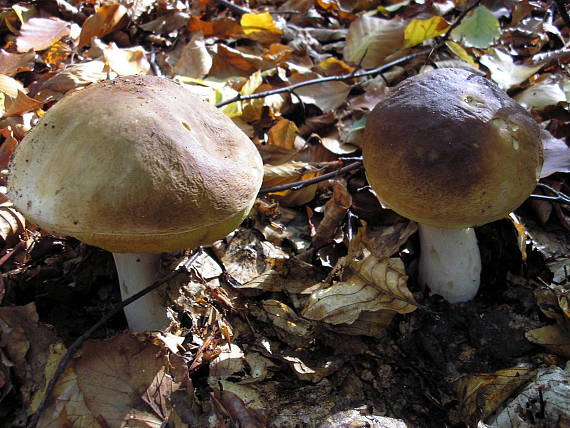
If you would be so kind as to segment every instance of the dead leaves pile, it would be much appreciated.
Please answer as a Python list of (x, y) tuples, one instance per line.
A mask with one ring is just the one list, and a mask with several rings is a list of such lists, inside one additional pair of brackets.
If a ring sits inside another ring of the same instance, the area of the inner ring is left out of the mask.
[[(570, 101), (568, 31), (558, 13), (551, 13), (550, 3), (539, 1), (476, 3), (472, 9), (466, 1), (385, 1), (289, 0), (272, 4), (254, 1), (227, 7), (215, 1), (62, 1), (22, 2), (0, 9), (0, 30), (5, 37), (0, 52), (0, 170), (6, 169), (12, 151), (47, 109), (69, 92), (117, 75), (156, 73), (176, 79), (219, 107), (243, 129), (256, 144), (265, 162), (264, 189), (309, 179), (346, 165), (344, 157), (356, 154), (368, 112), (387, 95), (387, 86), (432, 65), (462, 67), (487, 75), (533, 113), (544, 129), (546, 160), (543, 174), (551, 187), (569, 194), (565, 173), (570, 172), (568, 105)], [(257, 202), (247, 225), (213, 246), (213, 253), (201, 253), (184, 282), (169, 285), (168, 293), (175, 320), (168, 334), (128, 335), (88, 342), (70, 363), (50, 400), (41, 424), (60, 426), (120, 426), (134, 421), (138, 426), (237, 426), (260, 427), (335, 423), (332, 376), (343, 378), (341, 389), (364, 396), (362, 383), (375, 383), (372, 369), (359, 371), (360, 378), (346, 373), (346, 362), (356, 354), (376, 358), (378, 350), (368, 344), (389, 330), (398, 314), (409, 318), (427, 296), (409, 285), (407, 270), (416, 251), (410, 240), (416, 226), (381, 208), (359, 171), (298, 190), (275, 191)], [(0, 307), (0, 402), (18, 399), (22, 409), (9, 417), (20, 425), (35, 410), (64, 347), (55, 334), (41, 323), (33, 305)], [(450, 381), (460, 402), (457, 423), (492, 418), (512, 393), (532, 379), (539, 383), (542, 376), (568, 376), (552, 370), (546, 374), (534, 364), (516, 365), (493, 372), (469, 374)], [(551, 284), (545, 277), (535, 293), (538, 305), (551, 324), (527, 332), (527, 339), (543, 347), (542, 361), (552, 365), (570, 357), (567, 258), (563, 250), (547, 261), (556, 275)], [(44, 242), (38, 232), (27, 231), (24, 218), (2, 199), (0, 209), (0, 234), (4, 250), (0, 263), (6, 272), (25, 274), (34, 241)], [(541, 225), (570, 227), (567, 208), (541, 200), (531, 206)], [(354, 73), (379, 66), (427, 48), (436, 48), (427, 64), (423, 56), (387, 70), (381, 77), (354, 78)], [(306, 386), (320, 402), (303, 409), (303, 396), (287, 401), (293, 381)], [(316, 79), (349, 75), (343, 80), (322, 82), (256, 98), (247, 97)], [(533, 246), (551, 246), (551, 239), (531, 232)], [(62, 263), (61, 259), (46, 256), (46, 265)], [(520, 242), (524, 250), (526, 231), (520, 228)], [(28, 252), (12, 258), (18, 245)], [(355, 411), (355, 422), (369, 416)], [(393, 372), (383, 363), (377, 372)], [(386, 375), (385, 384), (397, 382)], [(466, 11), (459, 25), (452, 24)], [(0, 302), (6, 292), (1, 283)]]

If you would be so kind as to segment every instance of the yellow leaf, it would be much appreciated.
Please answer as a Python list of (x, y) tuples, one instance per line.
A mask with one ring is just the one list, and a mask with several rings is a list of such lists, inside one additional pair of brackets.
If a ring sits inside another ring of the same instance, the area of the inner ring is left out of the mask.
[(404, 47), (407, 48), (415, 46), (425, 41), (438, 36), (444, 33), (448, 30), (449, 26), (445, 19), (439, 16), (435, 16), (425, 20), (412, 19), (404, 31), (405, 42)]
[(453, 41), (448, 41), (447, 40), (446, 45), (454, 55), (455, 55), (464, 61), (465, 61), (471, 65), (478, 68), (479, 67), (472, 57), (462, 46), (457, 43)]
[(274, 20), (269, 12), (263, 12), (265, 13), (253, 14), (243, 14), (240, 23), (245, 34), (248, 35), (259, 32), (264, 31), (268, 31), (275, 34), (281, 34), (282, 32), (275, 24)]
[[(233, 98), (239, 94), (237, 91), (228, 86), (223, 86), (214, 90), (212, 96), (209, 101), (213, 104), (217, 104), (222, 102)], [(220, 110), (230, 117), (233, 118), (241, 116), (243, 113), (242, 102), (233, 102), (222, 107)]]

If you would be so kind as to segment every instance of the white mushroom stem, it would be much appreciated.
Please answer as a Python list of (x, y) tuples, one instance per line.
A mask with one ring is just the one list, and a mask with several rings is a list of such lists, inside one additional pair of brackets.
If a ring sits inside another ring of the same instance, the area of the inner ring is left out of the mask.
[[(147, 287), (159, 279), (160, 254), (113, 253), (120, 284), (121, 296), (123, 301)], [(124, 308), (125, 314), (129, 328), (134, 332), (161, 330), (167, 327), (169, 323), (163, 298), (158, 289), (153, 291), (138, 299)]]
[(421, 283), (428, 286), (432, 292), (441, 296), (451, 303), (458, 303), (470, 300), (476, 295), (480, 285), (481, 259), (476, 236), (473, 228), (459, 229), (445, 229), (419, 224), (421, 254), (419, 264), (419, 277)]

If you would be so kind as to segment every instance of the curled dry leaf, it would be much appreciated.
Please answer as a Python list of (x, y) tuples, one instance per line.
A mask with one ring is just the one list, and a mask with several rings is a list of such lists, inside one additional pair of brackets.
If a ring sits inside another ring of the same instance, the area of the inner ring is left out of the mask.
[(480, 63), (489, 69), (492, 78), (502, 89), (507, 90), (525, 81), (535, 73), (542, 68), (542, 65), (533, 65), (515, 64), (511, 55), (499, 49), (493, 48), (480, 58)]
[[(39, 323), (39, 318), (34, 304), (29, 304), (25, 306), (0, 307), (0, 353), (3, 357), (0, 361), (0, 365), (5, 369), (0, 371), (10, 373), (13, 380), (19, 384), (19, 393), (28, 413), (34, 412), (35, 408), (33, 403), (37, 404), (47, 382), (43, 375), (48, 368), (50, 349), (60, 345), (56, 336), (50, 329)], [(30, 414), (23, 414), (24, 419)]]
[(240, 372), (244, 370), (244, 362), (245, 362), (243, 350), (236, 344), (224, 344), (219, 347), (220, 351), (219, 355), (210, 361), (209, 366), (209, 375), (218, 379), (225, 379), (231, 376), (235, 373)]
[(99, 7), (94, 15), (88, 17), (83, 24), (79, 39), (79, 47), (82, 47), (91, 43), (92, 39), (96, 37), (101, 38), (115, 30), (127, 12), (127, 8), (121, 4), (117, 3), (108, 3)]
[(21, 213), (20, 213), (14, 208), (10, 206), (0, 206), (0, 242), (6, 245), (13, 245), (18, 241), (19, 237), (25, 230), (25, 219)]
[(213, 60), (207, 49), (203, 37), (193, 39), (182, 48), (179, 58), (174, 67), (173, 70), (175, 74), (200, 79), (207, 75), (212, 66)]
[(229, 416), (233, 426), (239, 427), (258, 428), (263, 428), (267, 426), (268, 421), (263, 411), (254, 408), (250, 408), (247, 400), (245, 400), (236, 393), (226, 390), (215, 390), (212, 394), (211, 398), (220, 421), (224, 420), (223, 416)]
[(541, 178), (546, 177), (556, 172), (570, 172), (570, 149), (564, 139), (555, 138), (551, 133), (542, 129), (541, 134), (544, 150), (544, 163), (541, 172)]
[(0, 73), (9, 76), (13, 76), (18, 73), (22, 71), (26, 71), (30, 69), (34, 64), (35, 54), (34, 52), (23, 53), (23, 54), (7, 52), (0, 48)]
[(324, 205), (324, 217), (317, 228), (316, 233), (312, 240), (312, 246), (318, 249), (330, 242), (335, 236), (339, 227), (341, 226), (346, 215), (352, 203), (352, 198), (345, 185), (345, 184), (340, 181), (335, 181), (333, 187), (333, 197)]
[(312, 336), (314, 332), (314, 327), (311, 322), (298, 316), (292, 308), (277, 300), (272, 299), (262, 301), (263, 308), (267, 316), (271, 321), (275, 327), (284, 331), (286, 334), (291, 335), (298, 336), (308, 341)]
[(313, 383), (317, 383), (338, 370), (342, 365), (343, 360), (337, 357), (330, 358), (329, 356), (320, 358), (318, 357), (309, 359), (305, 353), (301, 356), (293, 354), (291, 355), (285, 355), (281, 358), (288, 362), (295, 375), (301, 380)]
[[(329, 81), (315, 84), (299, 88), (295, 90), (295, 94), (301, 99), (303, 103), (309, 104), (313, 104), (320, 108), (323, 112), (328, 112), (342, 105), (346, 100), (347, 96), (350, 91), (351, 87), (344, 82), (336, 81)], [(299, 74), (301, 73), (295, 73), (290, 76), (290, 83), (294, 84), (308, 80), (320, 78), (320, 76), (315, 73)], [(297, 96), (292, 96), (291, 100), (293, 104), (299, 103)]]
[(19, 91), (27, 92), (21, 83), (17, 80), (5, 75), (0, 75), (0, 93), (8, 96), (12, 98), (16, 98)]
[(94, 60), (78, 64), (69, 66), (56, 74), (45, 82), (41, 89), (42, 91), (47, 90), (64, 93), (73, 89), (103, 80), (106, 78), (107, 74), (103, 72), (105, 64), (104, 61)]
[(16, 42), (18, 52), (39, 51), (49, 48), (53, 44), (69, 34), (69, 23), (56, 18), (31, 18), (23, 23), (20, 30), (20, 35), (17, 37)]
[(530, 341), (540, 345), (552, 352), (566, 358), (570, 358), (570, 295), (557, 293), (555, 290), (549, 289), (545, 290), (536, 290), (534, 294), (538, 305), (546, 316), (556, 321), (556, 324), (534, 329), (527, 332), (524, 336)]
[(72, 360), (63, 376), (58, 381), (53, 395), (59, 398), (51, 402), (39, 422), (39, 426), (60, 426), (64, 425), (75, 426), (79, 420), (85, 426), (101, 426), (101, 422), (108, 426), (120, 426), (133, 424), (137, 426), (158, 426), (166, 420), (171, 410), (169, 397), (178, 389), (180, 384), (175, 378), (184, 366), (183, 359), (172, 356), (167, 360), (165, 354), (159, 347), (148, 342), (142, 341), (130, 334), (124, 334), (109, 340), (89, 340), (81, 349), (80, 356)]
[(402, 223), (398, 223), (388, 226), (374, 228), (366, 227), (366, 231), (363, 238), (363, 242), (368, 250), (379, 259), (383, 259), (391, 256), (396, 253), (417, 230), (417, 224), (414, 222), (404, 222)]
[(496, 410), (510, 397), (512, 393), (518, 389), (524, 384), (534, 377), (536, 371), (529, 367), (525, 366), (518, 366), (491, 373), (484, 373), (467, 375), (462, 377), (454, 383), (454, 388), (459, 396), (461, 419), (466, 422), (475, 423), (482, 419), (484, 420)]
[(37, 100), (26, 95), (23, 91), (19, 90), (17, 96), (13, 98), (9, 96), (6, 97), (4, 103), (5, 112), (4, 113), (4, 117), (15, 116), (19, 116), (27, 112), (37, 110), (43, 107), (43, 101)]
[(389, 20), (367, 16), (362, 16), (353, 21), (350, 25), (343, 53), (344, 60), (349, 63), (356, 64), (360, 64), (363, 68), (367, 69), (376, 67), (384, 63), (386, 57), (392, 54), (402, 47), (404, 43), (404, 33), (406, 26), (406, 21), (396, 18)]
[(570, 423), (570, 365), (564, 370), (557, 366), (552, 366), (539, 369), (534, 379), (524, 387), (508, 405), (489, 421), (489, 428), (511, 427), (530, 428), (537, 426), (536, 421), (540, 421), (540, 426), (565, 427)]
[(15, 138), (14, 131), (11, 125), (6, 128), (0, 129), (0, 136), (4, 137), (4, 141), (0, 147), (0, 168), (7, 168), (11, 156), (14, 151), (19, 143), (18, 139)]
[(113, 71), (119, 75), (128, 76), (128, 75), (147, 74), (150, 69), (150, 64), (146, 58), (146, 54), (143, 48), (139, 46), (123, 49), (119, 48), (113, 43), (111, 43), (108, 48), (104, 48), (104, 59), (107, 66)]
[(407, 280), (403, 263), (400, 259), (396, 258), (380, 260), (371, 255), (363, 260), (352, 262), (349, 269), (348, 278), (329, 287), (312, 293), (302, 314), (305, 318), (322, 321), (332, 324), (350, 324), (357, 320), (362, 312), (384, 310), (395, 311), (399, 313), (408, 313), (415, 310), (414, 299), (406, 284)]

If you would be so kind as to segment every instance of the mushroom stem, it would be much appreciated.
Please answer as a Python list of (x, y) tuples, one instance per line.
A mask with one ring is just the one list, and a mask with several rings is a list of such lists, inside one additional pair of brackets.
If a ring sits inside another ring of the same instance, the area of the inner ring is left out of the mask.
[[(160, 266), (160, 254), (113, 253), (119, 279), (122, 301), (142, 290), (153, 283), (157, 280)], [(139, 332), (164, 329), (169, 325), (169, 321), (166, 315), (166, 309), (164, 301), (158, 289), (152, 291), (124, 308), (125, 314), (129, 328), (134, 332)]]
[(473, 228), (457, 229), (444, 229), (418, 223), (420, 238), (421, 254), (419, 264), (419, 277), (421, 283), (428, 286), (433, 293), (438, 294), (451, 303), (458, 303), (470, 300), (476, 295), (480, 285), (481, 259), (476, 236)]

